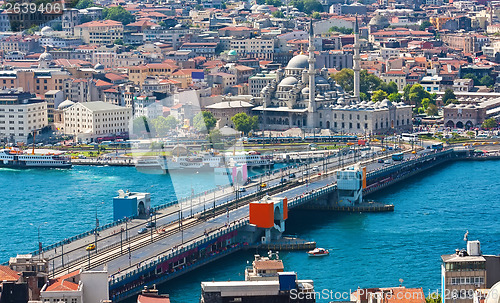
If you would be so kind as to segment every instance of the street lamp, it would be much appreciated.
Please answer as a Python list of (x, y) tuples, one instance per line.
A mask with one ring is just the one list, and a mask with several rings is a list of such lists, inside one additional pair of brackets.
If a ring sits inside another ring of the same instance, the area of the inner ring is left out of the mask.
[[(97, 204), (96, 207), (95, 217), (95, 221), (96, 227), (94, 232), (95, 236), (95, 244), (94, 242), (96, 254), (97, 254), (97, 243), (98, 231), (99, 223), (97, 211), (98, 211), (99, 204)], [(105, 203), (103, 202), (102, 201), (100, 205), (102, 205)]]
[[(43, 254), (42, 245), (42, 243), (40, 241), (40, 227), (45, 224), (48, 224), (48, 222), (44, 222), (37, 225), (32, 224), (34, 223), (30, 223), (31, 226), (33, 226), (37, 227), (38, 237), (38, 244), (39, 256), (39, 260), (40, 258), (40, 254), (42, 254)], [(42, 259), (43, 259), (43, 255), (42, 255)]]

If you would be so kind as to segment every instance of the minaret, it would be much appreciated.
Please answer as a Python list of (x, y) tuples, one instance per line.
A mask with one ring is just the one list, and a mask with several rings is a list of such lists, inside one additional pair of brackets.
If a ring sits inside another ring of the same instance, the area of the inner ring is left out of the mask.
[(354, 30), (354, 53), (353, 60), (354, 82), (354, 96), (357, 102), (358, 100), (359, 102), (360, 92), (360, 54), (359, 33), (358, 18), (356, 14), (356, 18)]
[(315, 127), (315, 117), (314, 113), (316, 112), (315, 97), (316, 93), (315, 86), (315, 65), (314, 42), (313, 24), (312, 17), (310, 21), (309, 32), (309, 49), (308, 47), (309, 57), (308, 61), (309, 65), (309, 99), (308, 110), (307, 123), (307, 127), (311, 128)]

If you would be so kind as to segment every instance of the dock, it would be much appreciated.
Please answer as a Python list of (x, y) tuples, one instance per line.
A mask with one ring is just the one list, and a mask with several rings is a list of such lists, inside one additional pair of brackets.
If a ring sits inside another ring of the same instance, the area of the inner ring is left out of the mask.
[(333, 206), (326, 206), (316, 207), (313, 205), (303, 207), (306, 209), (310, 209), (314, 210), (315, 209), (328, 210), (338, 212), (390, 212), (394, 211), (394, 204), (387, 204), (376, 202), (366, 202), (351, 206), (341, 206), (337, 205)]
[(316, 242), (297, 238), (284, 237), (284, 238), (278, 240), (271, 243), (262, 244), (255, 246), (259, 249), (263, 249), (277, 251), (296, 251), (311, 250), (316, 248)]

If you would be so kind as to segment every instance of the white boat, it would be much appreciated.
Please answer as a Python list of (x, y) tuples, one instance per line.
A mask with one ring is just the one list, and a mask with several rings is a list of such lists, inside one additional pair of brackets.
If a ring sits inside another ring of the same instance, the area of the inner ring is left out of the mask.
[(231, 155), (222, 156), (211, 153), (204, 153), (197, 156), (175, 157), (160, 156), (153, 158), (144, 158), (137, 160), (136, 169), (141, 172), (166, 174), (168, 171), (183, 170), (194, 170), (198, 171), (205, 170), (213, 170), (220, 167), (231, 165), (247, 165), (247, 167), (258, 167), (273, 166), (274, 162), (272, 156), (266, 156), (255, 154)]
[(71, 160), (69, 157), (65, 157), (58, 154), (49, 153), (47, 154), (42, 154), (26, 153), (21, 150), (15, 149), (4, 149), (0, 151), (0, 167), (9, 168), (19, 169), (40, 168), (72, 168)]
[(316, 257), (325, 256), (329, 255), (329, 251), (327, 249), (321, 248), (316, 248), (312, 250), (307, 252), (308, 255), (312, 257)]

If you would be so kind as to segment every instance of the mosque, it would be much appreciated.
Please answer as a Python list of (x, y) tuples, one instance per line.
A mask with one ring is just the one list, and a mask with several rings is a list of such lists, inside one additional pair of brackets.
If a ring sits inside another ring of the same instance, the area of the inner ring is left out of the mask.
[(308, 55), (301, 53), (293, 57), (284, 69), (277, 69), (275, 78), (262, 88), (260, 95), (255, 101), (258, 105), (251, 110), (259, 116), (259, 123), (269, 130), (283, 131), (291, 128), (316, 129), (328, 129), (334, 132), (343, 133), (360, 133), (369, 134), (402, 132), (412, 129), (412, 107), (401, 102), (393, 103), (386, 99), (380, 102), (360, 101), (360, 56), (359, 27), (356, 19), (353, 63), (354, 77), (354, 90), (353, 95), (346, 92), (330, 77), (327, 69), (316, 70), (313, 40), (314, 36), (312, 22), (309, 27), (309, 40)]

